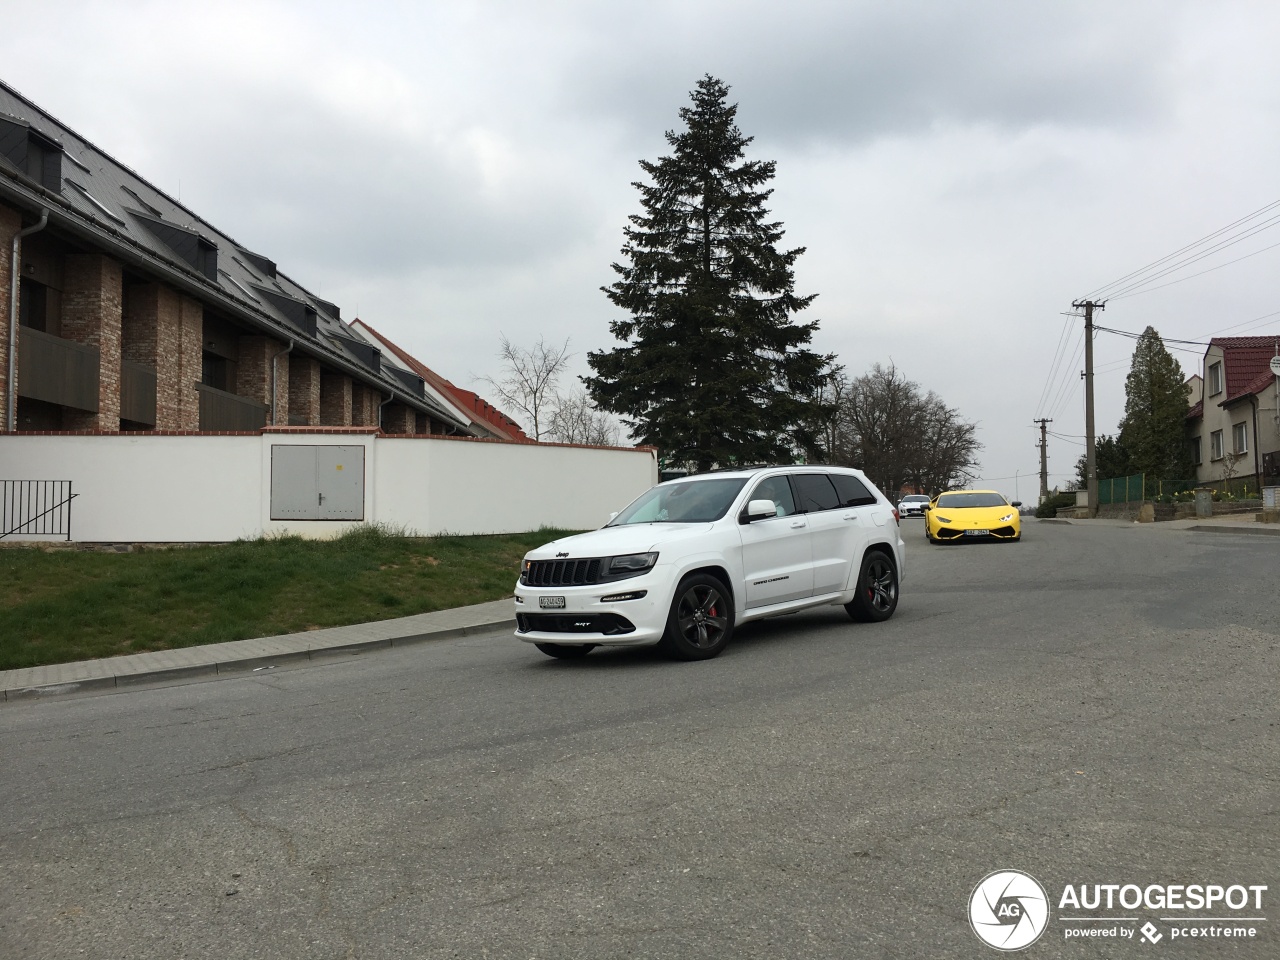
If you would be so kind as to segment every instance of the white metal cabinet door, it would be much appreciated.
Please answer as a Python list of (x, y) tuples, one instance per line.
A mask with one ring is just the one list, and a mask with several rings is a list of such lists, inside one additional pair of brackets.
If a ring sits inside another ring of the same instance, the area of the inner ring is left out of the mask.
[(272, 520), (317, 520), (317, 503), (315, 447), (308, 445), (288, 445), (276, 444), (271, 446), (270, 515)]
[(318, 513), (317, 520), (364, 520), (364, 446), (351, 445), (337, 446), (316, 446), (316, 465), (315, 469)]

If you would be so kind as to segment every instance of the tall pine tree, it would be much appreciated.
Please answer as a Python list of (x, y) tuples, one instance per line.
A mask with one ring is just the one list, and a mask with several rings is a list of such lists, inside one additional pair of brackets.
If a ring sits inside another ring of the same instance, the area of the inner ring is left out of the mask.
[(1186, 480), (1195, 477), (1186, 432), (1186, 420), (1190, 387), (1184, 380), (1180, 363), (1168, 352), (1155, 328), (1148, 326), (1137, 341), (1126, 383), (1126, 399), (1125, 414), (1120, 424), (1119, 445), (1128, 456), (1131, 471), (1145, 473), (1151, 480)]
[(612, 265), (620, 279), (602, 291), (630, 316), (612, 322), (609, 329), (624, 345), (587, 354), (594, 376), (583, 378), (597, 406), (620, 415), (638, 441), (656, 446), (668, 461), (692, 464), (696, 470), (753, 462), (790, 462), (797, 453), (820, 456), (821, 388), (831, 375), (831, 359), (806, 348), (818, 323), (798, 325), (790, 319), (816, 297), (795, 295), (793, 265), (805, 248), (778, 251), (783, 227), (766, 219), (775, 162), (743, 161), (743, 148), (751, 142), (735, 125), (737, 106), (726, 104), (729, 87), (709, 75), (698, 82), (690, 106), (679, 110), (687, 129), (665, 135), (674, 152), (656, 162), (639, 161), (652, 183), (635, 182), (645, 213), (631, 216), (622, 253), (629, 263)]

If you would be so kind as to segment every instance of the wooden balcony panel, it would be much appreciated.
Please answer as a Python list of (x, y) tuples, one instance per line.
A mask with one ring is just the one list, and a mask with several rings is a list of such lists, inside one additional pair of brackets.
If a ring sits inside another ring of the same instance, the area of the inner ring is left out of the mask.
[(156, 406), (157, 378), (155, 370), (145, 365), (122, 359), (121, 364), (121, 378), (120, 415), (122, 419), (152, 426), (156, 425)]
[(80, 344), (27, 327), (21, 327), (19, 331), (17, 391), (19, 396), (93, 412), (99, 409), (99, 377), (100, 355), (98, 348)]
[(269, 411), (267, 406), (252, 399), (240, 396), (202, 384), (195, 384), (199, 397), (199, 409), (200, 431), (256, 431), (266, 426)]

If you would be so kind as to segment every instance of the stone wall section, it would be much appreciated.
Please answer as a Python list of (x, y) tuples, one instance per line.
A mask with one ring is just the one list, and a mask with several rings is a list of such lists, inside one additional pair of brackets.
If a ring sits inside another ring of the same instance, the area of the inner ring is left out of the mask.
[(101, 254), (75, 254), (66, 256), (65, 283), (62, 300), (62, 336), (66, 339), (99, 349), (99, 408), (96, 413), (66, 409), (63, 424), (70, 430), (97, 430), (105, 432), (118, 432), (120, 413), (120, 375), (122, 316), (122, 269), (119, 263)]
[(176, 364), (176, 385), (173, 429), (184, 431), (195, 431), (199, 429), (199, 395), (195, 385), (202, 380), (203, 322), (204, 309), (200, 301), (179, 294), (178, 327), (178, 354), (173, 360)]
[(393, 434), (412, 434), (417, 433), (416, 410), (398, 402), (394, 402), (383, 408), (382, 423), (382, 429), (384, 433)]
[(378, 391), (364, 384), (358, 382), (353, 384), (352, 391), (352, 402), (351, 425), (356, 426), (378, 426), (379, 408), (381, 397)]
[(289, 378), (288, 384), (289, 410), (292, 417), (299, 425), (318, 426), (321, 422), (320, 406), (321, 394), (321, 373), (319, 361), (293, 353), (288, 356)]
[[(274, 362), (276, 381), (276, 418), (273, 425), (288, 425), (288, 365), (283, 358), (276, 360), (276, 356), (286, 349), (287, 345), (273, 338), (259, 335), (241, 335), (238, 339), (238, 361), (235, 393), (266, 405), (270, 411), (272, 400), (272, 368)], [(267, 423), (272, 423), (270, 412)]]
[(320, 381), (320, 414), (322, 426), (352, 426), (352, 382), (350, 377), (344, 374), (322, 370)]

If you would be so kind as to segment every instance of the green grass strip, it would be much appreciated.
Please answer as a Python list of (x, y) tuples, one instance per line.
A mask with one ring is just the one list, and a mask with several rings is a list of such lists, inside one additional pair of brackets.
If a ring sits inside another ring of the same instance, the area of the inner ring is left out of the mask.
[(14, 547), (0, 551), (0, 670), (291, 633), (386, 619), (496, 600), (512, 594), (523, 554), (568, 532), (549, 530), (514, 535), (415, 537), (382, 526), (361, 526), (334, 540), (311, 540), (290, 536), (180, 549), (137, 549), (129, 554)]

